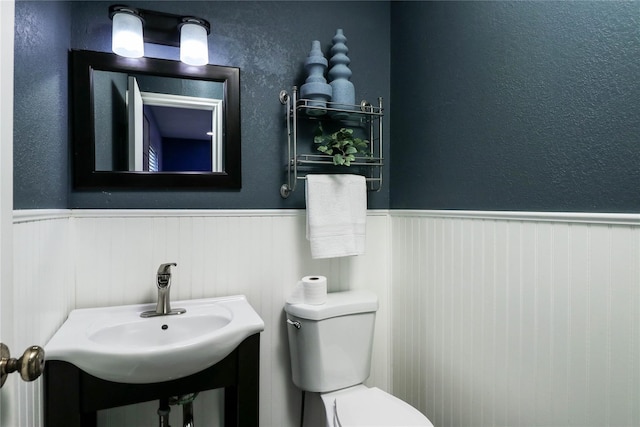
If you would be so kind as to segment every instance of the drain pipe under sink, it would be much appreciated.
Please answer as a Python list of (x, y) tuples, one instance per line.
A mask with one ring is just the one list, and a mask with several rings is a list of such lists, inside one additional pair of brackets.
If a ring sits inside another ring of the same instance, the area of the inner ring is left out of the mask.
[(169, 399), (169, 405), (181, 405), (183, 414), (183, 427), (194, 427), (193, 414), (193, 402), (199, 393), (194, 393), (178, 396), (173, 397)]
[(183, 427), (194, 427), (193, 418), (193, 402), (191, 401), (182, 405), (183, 409)]
[(159, 427), (170, 427), (169, 420), (169, 416), (170, 410), (169, 403), (168, 399), (161, 399), (159, 402), (159, 408), (157, 412), (159, 417)]

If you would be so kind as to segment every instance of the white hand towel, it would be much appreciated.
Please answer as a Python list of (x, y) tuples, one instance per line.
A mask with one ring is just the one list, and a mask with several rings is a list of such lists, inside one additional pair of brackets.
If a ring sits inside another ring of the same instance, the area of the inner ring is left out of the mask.
[(306, 181), (307, 231), (307, 238), (310, 242), (312, 258), (329, 258), (364, 254), (365, 248), (367, 197), (366, 181), (365, 177), (357, 175), (341, 174), (332, 175), (307, 174)]

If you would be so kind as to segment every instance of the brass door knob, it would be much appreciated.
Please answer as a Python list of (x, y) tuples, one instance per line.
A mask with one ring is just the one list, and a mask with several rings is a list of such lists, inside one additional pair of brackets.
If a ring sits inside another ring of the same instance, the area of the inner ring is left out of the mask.
[(4, 344), (0, 342), (0, 386), (1, 388), (9, 374), (19, 370), (21, 378), (25, 381), (32, 381), (38, 378), (43, 373), (45, 361), (44, 354), (44, 350), (38, 346), (32, 346), (26, 349), (22, 356), (18, 359), (10, 358), (10, 353), (8, 347)]

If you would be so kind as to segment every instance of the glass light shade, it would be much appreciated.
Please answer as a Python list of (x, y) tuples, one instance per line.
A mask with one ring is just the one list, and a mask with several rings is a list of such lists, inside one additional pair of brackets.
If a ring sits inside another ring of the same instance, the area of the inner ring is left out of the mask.
[(180, 35), (180, 60), (185, 63), (191, 65), (204, 65), (208, 63), (208, 54), (207, 31), (203, 26), (196, 24), (186, 23), (182, 25)]
[(113, 14), (112, 43), (112, 48), (113, 52), (121, 56), (132, 58), (138, 58), (144, 55), (142, 20), (138, 16), (128, 13), (121, 12)]

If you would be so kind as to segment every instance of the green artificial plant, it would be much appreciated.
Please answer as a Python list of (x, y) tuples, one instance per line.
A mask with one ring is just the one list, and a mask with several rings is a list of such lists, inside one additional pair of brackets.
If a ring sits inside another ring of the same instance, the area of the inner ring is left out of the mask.
[(354, 130), (347, 128), (342, 128), (336, 132), (328, 135), (324, 135), (321, 123), (319, 122), (314, 139), (314, 143), (317, 144), (317, 150), (325, 154), (333, 156), (333, 161), (334, 165), (339, 165), (350, 166), (352, 161), (356, 159), (356, 154), (360, 154), (366, 156), (370, 155), (369, 145), (369, 141), (364, 139), (358, 138), (353, 136)]

